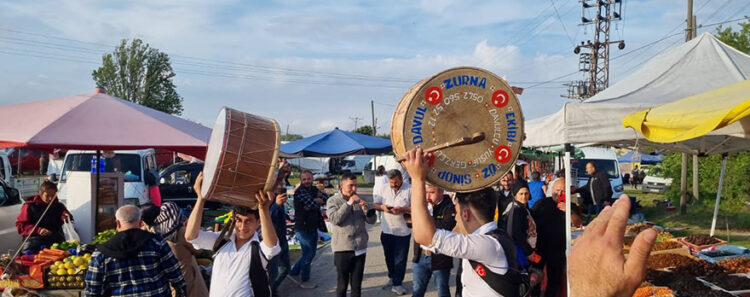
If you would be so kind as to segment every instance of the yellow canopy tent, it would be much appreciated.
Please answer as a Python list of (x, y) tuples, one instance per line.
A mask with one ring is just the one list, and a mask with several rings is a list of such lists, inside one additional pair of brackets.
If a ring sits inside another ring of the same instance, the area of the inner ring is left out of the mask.
[[(750, 80), (745, 80), (740, 82), (671, 102), (666, 104), (629, 114), (622, 120), (623, 126), (635, 129), (650, 141), (658, 143), (671, 143), (684, 141), (700, 137), (736, 122), (750, 115)], [(720, 199), (726, 164), (726, 152), (722, 160), (722, 164), (710, 235), (714, 235)]]
[(750, 115), (750, 80), (745, 80), (727, 86), (681, 99), (676, 101), (630, 114), (622, 120), (623, 126), (632, 128), (638, 131), (647, 139), (653, 142), (668, 143), (683, 141), (699, 137), (726, 126)]

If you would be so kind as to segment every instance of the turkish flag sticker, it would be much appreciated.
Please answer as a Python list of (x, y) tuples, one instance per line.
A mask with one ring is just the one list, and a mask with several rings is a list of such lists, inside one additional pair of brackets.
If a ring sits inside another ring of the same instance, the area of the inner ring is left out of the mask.
[(477, 274), (481, 277), (485, 277), (486, 275), (486, 271), (484, 266), (480, 264), (474, 269)]
[(507, 92), (503, 90), (498, 90), (493, 93), (492, 100), (493, 105), (499, 108), (501, 108), (507, 105), (509, 101), (509, 97)]
[(442, 90), (438, 87), (433, 86), (433, 87), (428, 88), (425, 93), (425, 99), (428, 103), (432, 105), (436, 105), (440, 103), (442, 100)]
[(494, 154), (495, 158), (496, 161), (500, 163), (506, 163), (510, 160), (511, 154), (511, 149), (509, 146), (503, 145), (497, 147)]

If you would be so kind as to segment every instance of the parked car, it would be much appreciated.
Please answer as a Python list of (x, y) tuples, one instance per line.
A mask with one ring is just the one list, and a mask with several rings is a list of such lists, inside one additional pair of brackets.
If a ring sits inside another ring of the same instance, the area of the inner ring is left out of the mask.
[(9, 185), (2, 179), (0, 179), (0, 206), (11, 205), (21, 203), (20, 194), (18, 190), (14, 188)]
[[(180, 162), (169, 166), (160, 172), (159, 188), (163, 202), (173, 202), (183, 208), (191, 208), (195, 203), (197, 196), (193, 188), (196, 179), (199, 173), (203, 170), (204, 162)], [(223, 204), (211, 201), (207, 201), (205, 208), (215, 209), (223, 207)]]
[(642, 189), (643, 193), (663, 193), (669, 190), (671, 186), (673, 179), (671, 178), (667, 178), (650, 175), (647, 175), (642, 182)]

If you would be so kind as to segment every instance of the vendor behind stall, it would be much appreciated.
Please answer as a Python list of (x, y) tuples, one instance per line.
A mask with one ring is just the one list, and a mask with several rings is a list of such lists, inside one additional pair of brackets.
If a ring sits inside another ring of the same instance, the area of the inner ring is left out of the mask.
[[(48, 180), (40, 184), (39, 193), (23, 205), (16, 221), (16, 227), (19, 234), (24, 237), (25, 241), (22, 247), (22, 251), (39, 251), (41, 246), (49, 247), (54, 243), (66, 241), (63, 231), (63, 224), (65, 216), (70, 216), (72, 221), (70, 213), (64, 205), (57, 200), (57, 186)], [(45, 215), (45, 209), (49, 208)], [(38, 221), (38, 226), (35, 227)]]

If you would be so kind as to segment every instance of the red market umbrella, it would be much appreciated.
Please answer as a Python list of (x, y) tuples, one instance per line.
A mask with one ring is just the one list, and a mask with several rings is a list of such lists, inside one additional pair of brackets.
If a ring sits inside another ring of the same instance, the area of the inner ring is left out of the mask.
[(94, 93), (28, 102), (0, 107), (0, 116), (3, 120), (0, 130), (0, 148), (23, 147), (46, 149), (119, 150), (151, 148), (163, 148), (204, 159), (211, 129), (193, 122), (96, 91)]

